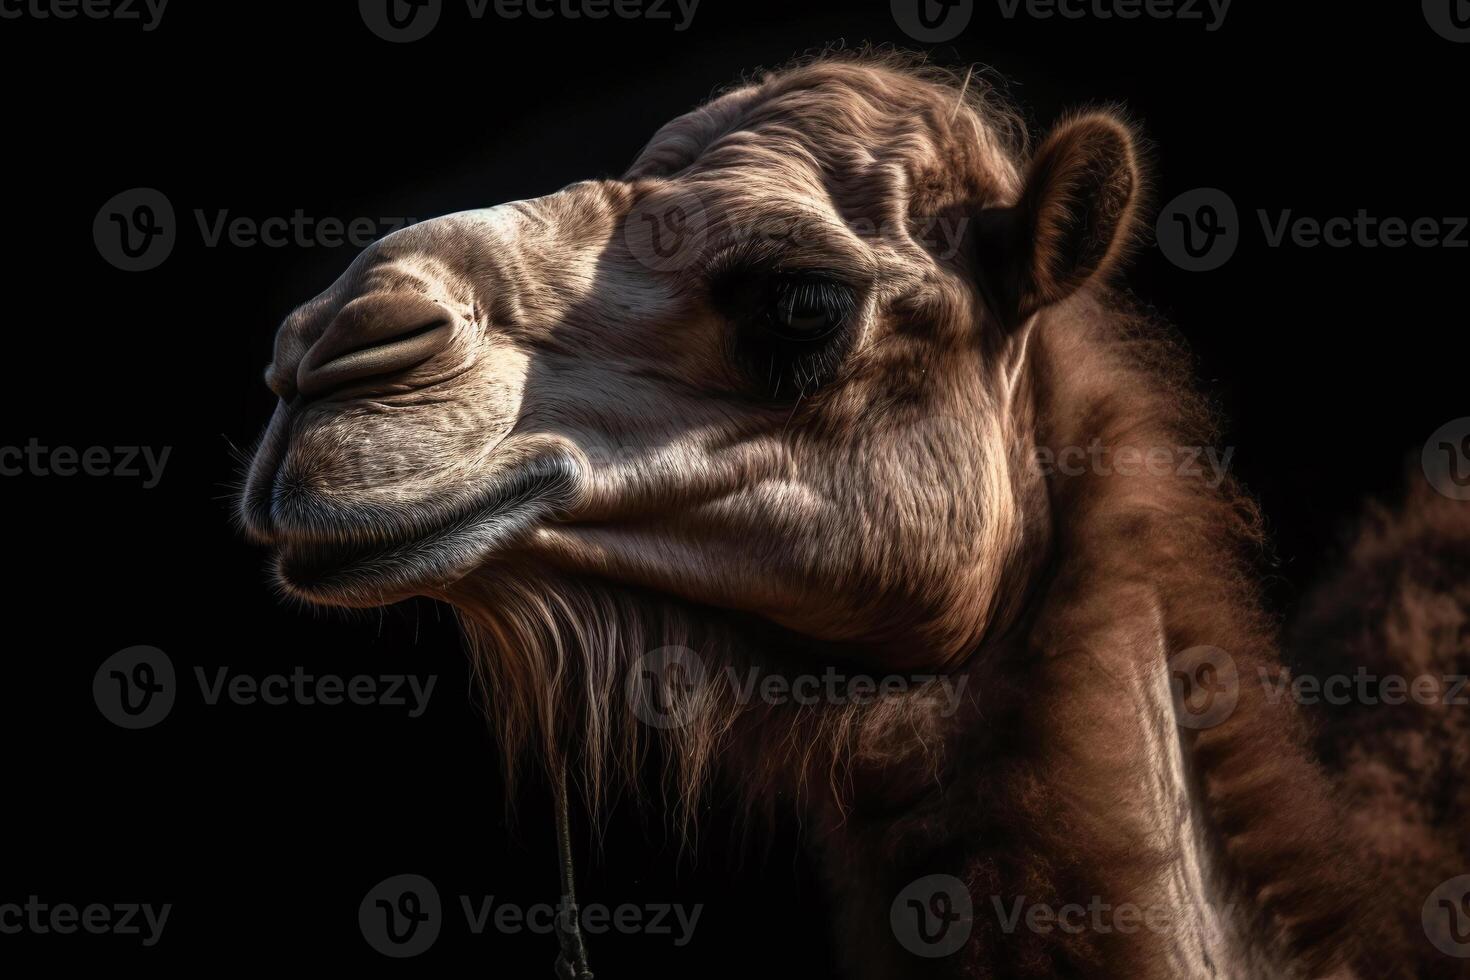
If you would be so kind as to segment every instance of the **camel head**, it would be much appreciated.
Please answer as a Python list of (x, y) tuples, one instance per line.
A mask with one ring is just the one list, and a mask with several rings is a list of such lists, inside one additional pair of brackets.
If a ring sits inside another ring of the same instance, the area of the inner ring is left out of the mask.
[(835, 655), (902, 668), (953, 665), (1015, 615), (1013, 581), (1045, 546), (1045, 489), (1033, 469), (1027, 342), (1049, 309), (1106, 273), (1128, 240), (1140, 186), (1129, 128), (1106, 111), (1072, 116), (1030, 153), (1020, 127), (978, 84), (880, 60), (823, 58), (743, 85), (661, 128), (622, 179), (581, 182), (542, 198), (440, 217), (399, 231), (368, 248), (333, 286), (289, 315), (279, 329), (265, 381), (280, 399), (249, 470), (240, 510), (249, 535), (271, 548), (281, 588), (312, 603), (367, 607), (425, 594), (494, 616), (496, 604), (570, 605), (600, 588), (727, 616)]
[[(887, 56), (825, 57), (760, 77), (663, 126), (621, 179), (583, 182), (542, 198), (450, 215), (403, 229), (368, 248), (332, 287), (285, 318), (264, 380), (279, 399), (250, 467), (238, 508), (247, 533), (271, 550), (280, 589), (308, 603), (361, 608), (424, 595), (456, 608), (487, 695), (509, 784), (527, 762), (553, 777), (564, 883), (570, 882), (569, 786), (596, 806), (626, 789), (695, 823), (718, 770), (751, 815), (796, 805), (820, 855), (846, 969), (853, 977), (1037, 975), (1385, 976), (1426, 954), (1419, 905), (1459, 857), (1427, 847), (1466, 823), (1389, 820), (1393, 841), (1374, 841), (1384, 816), (1434, 810), (1420, 799), (1358, 792), (1359, 784), (1433, 785), (1435, 803), (1452, 760), (1401, 770), (1403, 738), (1449, 740), (1393, 724), (1394, 738), (1364, 750), (1358, 721), (1320, 761), (1307, 751), (1307, 726), (1266, 678), (1282, 662), (1247, 565), (1262, 543), (1253, 505), (1238, 490), (1175, 473), (1053, 479), (1040, 460), (1085, 445), (1180, 446), (1208, 438), (1209, 419), (1164, 332), (1112, 301), (1103, 284), (1132, 239), (1142, 185), (1130, 128), (1109, 110), (1072, 115), (1036, 144), (982, 85)], [(1394, 649), (1359, 613), (1386, 609), (1412, 626), (1428, 600), (1452, 628), (1465, 617), (1441, 588), (1456, 558), (1422, 542), (1453, 541), (1460, 513), (1374, 530), (1355, 575), (1399, 584), (1367, 604), (1348, 578), (1331, 593), (1353, 613), (1331, 629)], [(1030, 905), (1164, 912), (1164, 929), (1014, 929), (979, 908)], [(944, 963), (901, 938), (900, 915), (920, 908), (938, 878), (975, 902), (943, 909), (943, 934), (964, 918), (963, 953)], [(843, 677), (838, 696), (795, 703), (701, 680), (710, 665), (727, 678)], [(1462, 667), (1463, 643), (1431, 661), (1429, 631), (1403, 628), (1403, 665)], [(1395, 881), (1403, 929), (1362, 890)], [(1202, 725), (1182, 684), (1225, 705), (1224, 717)], [(1369, 760), (1336, 789), (1324, 778), (1329, 758)], [(644, 760), (662, 756), (666, 794), (647, 798)], [(1177, 664), (1202, 651), (1229, 683)], [(861, 697), (875, 673), (916, 683)], [(945, 686), (975, 679), (980, 692), (945, 699)], [(1412, 574), (1383, 574), (1396, 550)]]

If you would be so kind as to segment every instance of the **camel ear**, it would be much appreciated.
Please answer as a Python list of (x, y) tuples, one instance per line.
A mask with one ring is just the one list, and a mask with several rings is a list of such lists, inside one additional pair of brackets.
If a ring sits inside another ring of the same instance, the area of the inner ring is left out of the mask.
[(1018, 325), (1042, 308), (1066, 299), (1094, 277), (1106, 274), (1129, 244), (1138, 207), (1141, 179), (1132, 131), (1119, 116), (1101, 111), (1079, 115), (1058, 126), (1041, 145), (1029, 165), (1020, 197), (1015, 206), (982, 213), (979, 254), (981, 275), (1005, 319)]

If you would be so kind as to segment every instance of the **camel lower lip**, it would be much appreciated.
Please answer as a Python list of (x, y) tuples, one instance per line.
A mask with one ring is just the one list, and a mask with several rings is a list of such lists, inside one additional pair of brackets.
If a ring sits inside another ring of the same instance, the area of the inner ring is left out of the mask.
[(315, 602), (352, 606), (377, 605), (447, 587), (539, 523), (552, 518), (565, 503), (571, 482), (570, 468), (561, 462), (520, 468), (472, 504), (442, 519), (427, 533), (368, 542), (360, 540), (284, 540), (277, 550), (276, 575), (288, 591)]

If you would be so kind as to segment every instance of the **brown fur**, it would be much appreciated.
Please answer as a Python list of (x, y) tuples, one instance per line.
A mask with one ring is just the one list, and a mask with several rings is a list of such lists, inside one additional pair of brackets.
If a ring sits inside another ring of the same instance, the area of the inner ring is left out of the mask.
[[(1363, 852), (1360, 856), (1381, 894), (1378, 906), (1389, 922), (1380, 939), (1398, 962), (1418, 962), (1419, 976), (1461, 976), (1465, 963), (1429, 955), (1420, 942), (1420, 907), (1435, 885), (1470, 866), (1470, 782), (1470, 685), (1453, 697), (1447, 689), (1437, 703), (1353, 703), (1322, 708), (1313, 744), (1341, 789), (1342, 812)], [(1440, 496), (1413, 473), (1409, 497), (1400, 508), (1374, 507), (1363, 523), (1340, 571), (1309, 597), (1288, 644), (1298, 672), (1320, 677), (1352, 673), (1360, 667), (1377, 677), (1440, 678), (1470, 676), (1470, 530), (1464, 503)]]
[[(1267, 697), (1258, 672), (1278, 665), (1274, 625), (1262, 614), (1252, 565), (1262, 541), (1254, 507), (1238, 488), (1179, 473), (1041, 472), (1037, 450), (1208, 447), (1216, 435), (1171, 332), (1132, 311), (1107, 283), (1133, 239), (1145, 182), (1129, 125), (1107, 110), (1067, 119), (1031, 154), (1017, 118), (988, 87), (891, 55), (829, 55), (758, 77), (663, 128), (622, 180), (585, 185), (476, 216), (450, 216), (390, 238), (283, 326), (271, 379), (283, 400), (256, 460), (241, 508), (247, 529), (276, 548), (283, 587), (312, 601), (361, 606), (421, 593), (454, 603), (466, 627), (510, 768), (573, 759), (593, 807), (617, 790), (641, 791), (645, 759), (660, 754), (668, 774), (662, 802), (689, 822), (717, 773), (737, 787), (752, 814), (800, 813), (824, 862), (844, 964), (853, 977), (1405, 975), (1449, 966), (1412, 931), (1411, 897), (1464, 864), (1467, 839), (1429, 842), (1466, 819), (1464, 792), (1423, 810), (1440, 765), (1467, 745), (1463, 718), (1401, 719), (1394, 736), (1337, 726), (1319, 739), (1361, 813), (1397, 813), (1399, 839), (1385, 844), (1371, 818), (1346, 818), (1296, 709)], [(858, 280), (847, 347), (786, 374), (772, 360), (765, 387), (742, 362), (725, 295), (749, 268), (842, 268)], [(355, 325), (394, 315), (375, 296), (426, 296), (454, 327), (442, 352), (325, 401), (300, 399), (297, 380), (325, 387), (304, 353), (333, 339), (350, 307)], [(888, 930), (889, 903), (910, 880), (938, 872), (962, 877), (976, 903), (973, 937), (959, 955), (918, 960)], [(1468, 605), (1442, 572), (1467, 553), (1462, 542), (1393, 596), (1383, 663), (1439, 663)], [(832, 666), (853, 674), (926, 674), (933, 678), (870, 702), (775, 705), (739, 701), (722, 673), (787, 676)], [(1164, 910), (1165, 934), (1003, 932), (990, 899), (1127, 903)], [(1201, 730), (1177, 727), (1169, 658), (1202, 644), (1227, 650), (1239, 672), (1239, 705), (1224, 723)], [(681, 195), (699, 202), (706, 242), (696, 261), (676, 270), (640, 268), (626, 227)], [(665, 690), (639, 659), (668, 646), (692, 650), (706, 682)], [(1413, 863), (1387, 920), (1372, 903), (1367, 875), (1407, 852)], [(922, 219), (969, 220), (961, 250), (947, 253), (916, 237)], [(659, 692), (687, 718), (671, 729), (642, 724), (633, 708)], [(1388, 565), (1422, 539), (1383, 533), (1361, 553)], [(1441, 505), (1405, 525), (1466, 528), (1465, 510)], [(775, 217), (801, 226), (801, 237), (748, 232)], [(1403, 772), (1392, 757), (1407, 745), (1426, 761)], [(850, 231), (864, 220), (885, 230), (867, 239)]]

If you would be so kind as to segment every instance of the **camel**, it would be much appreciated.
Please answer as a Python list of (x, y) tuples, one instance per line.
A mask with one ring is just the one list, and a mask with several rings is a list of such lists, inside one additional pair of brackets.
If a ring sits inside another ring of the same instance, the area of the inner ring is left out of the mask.
[[(280, 400), (249, 466), (238, 513), (248, 536), (269, 548), (279, 589), (314, 606), (373, 607), (425, 595), (455, 608), (484, 686), (512, 788), (529, 770), (565, 768), (592, 813), (619, 792), (692, 823), (711, 784), (735, 787), (751, 820), (799, 816), (822, 873), (841, 970), (849, 977), (1370, 977), (1459, 975), (1467, 963), (1429, 933), (1435, 888), (1470, 869), (1466, 710), (1442, 705), (1312, 714), (1277, 686), (1285, 663), (1279, 626), (1262, 608), (1256, 569), (1264, 541), (1256, 507), (1234, 480), (1197, 463), (1219, 436), (1174, 332), (1137, 309), (1114, 282), (1140, 236), (1148, 185), (1135, 128), (1114, 108), (1071, 114), (1037, 142), (994, 87), (900, 54), (828, 53), (750, 78), (660, 129), (622, 178), (580, 182), (542, 198), (433, 218), (369, 246), (334, 285), (284, 319), (265, 380)], [(1470, 505), (1425, 490), (1376, 515), (1339, 579), (1323, 587), (1292, 637), (1317, 670), (1466, 674)]]

